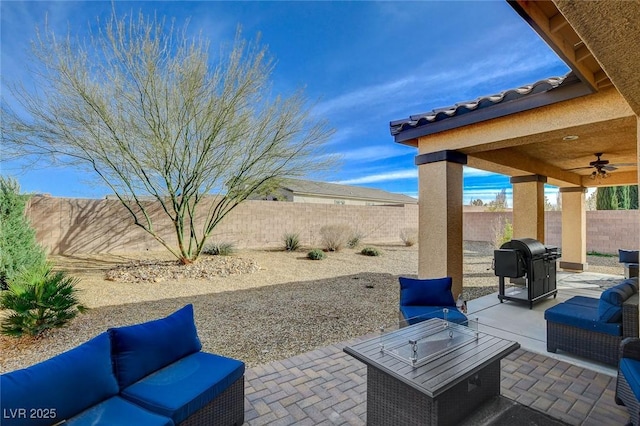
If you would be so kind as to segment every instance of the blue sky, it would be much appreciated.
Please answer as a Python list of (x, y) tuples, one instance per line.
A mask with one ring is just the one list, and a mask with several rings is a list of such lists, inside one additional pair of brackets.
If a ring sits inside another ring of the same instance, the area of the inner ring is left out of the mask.
[[(329, 143), (329, 151), (343, 155), (341, 167), (320, 177), (321, 180), (372, 187), (417, 196), (416, 149), (395, 143), (389, 132), (389, 121), (534, 82), (547, 77), (564, 75), (569, 69), (505, 1), (391, 2), (266, 2), (178, 2), (166, 1), (131, 2), (119, 1), (114, 4), (118, 12), (125, 13), (140, 11), (176, 19), (179, 24), (189, 17), (191, 31), (206, 34), (215, 50), (219, 43), (232, 41), (238, 24), (242, 26), (244, 37), (252, 40), (258, 32), (277, 62), (272, 78), (276, 92), (288, 94), (303, 86), (309, 99), (317, 100), (314, 113), (326, 118), (336, 131)], [(42, 27), (47, 16), (50, 27), (60, 34), (83, 33), (96, 17), (110, 15), (111, 3), (99, 1), (85, 2), (16, 2), (2, 0), (1, 5), (1, 54), (2, 96), (7, 98), (6, 84), (19, 80), (30, 83), (25, 67), (36, 26)], [(6, 161), (1, 163), (2, 174), (17, 177), (24, 192), (46, 193), (56, 196), (101, 198), (110, 192), (91, 176), (67, 169), (36, 167), (25, 172)], [(476, 198), (491, 201), (503, 187), (511, 194), (508, 177), (465, 168), (464, 203)], [(550, 188), (549, 200), (556, 201)]]

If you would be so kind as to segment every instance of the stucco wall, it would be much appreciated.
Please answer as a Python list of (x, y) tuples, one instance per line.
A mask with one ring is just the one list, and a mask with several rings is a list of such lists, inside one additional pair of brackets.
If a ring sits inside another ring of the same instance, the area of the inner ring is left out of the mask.
[[(324, 225), (345, 224), (364, 233), (367, 243), (400, 242), (399, 234), (402, 228), (418, 228), (418, 205), (390, 206), (364, 206), (258, 201), (247, 201), (239, 206), (226, 217), (213, 233), (212, 241), (231, 241), (241, 248), (259, 248), (278, 247), (282, 245), (282, 237), (285, 233), (296, 232), (300, 235), (301, 241), (305, 246), (320, 245), (319, 229)], [(53, 253), (119, 253), (164, 250), (153, 238), (132, 223), (130, 216), (117, 200), (70, 199), (47, 197), (34, 197), (31, 201), (27, 213), (37, 232), (38, 241)], [(637, 237), (640, 233), (640, 214), (636, 211), (588, 211), (587, 216), (587, 250), (605, 253), (617, 253), (617, 248), (637, 248)], [(465, 240), (478, 241), (493, 241), (497, 222), (502, 218), (512, 221), (512, 212), (465, 212), (463, 216), (463, 236)], [(561, 246), (561, 212), (546, 212), (546, 244)], [(156, 229), (174, 245), (175, 239), (170, 222), (156, 209), (152, 215), (156, 220)]]

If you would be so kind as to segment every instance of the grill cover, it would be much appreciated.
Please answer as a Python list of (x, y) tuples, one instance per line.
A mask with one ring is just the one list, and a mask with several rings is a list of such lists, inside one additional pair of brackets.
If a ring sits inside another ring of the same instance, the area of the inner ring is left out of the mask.
[(547, 250), (544, 244), (537, 240), (532, 238), (523, 238), (521, 239), (513, 239), (505, 243), (501, 247), (501, 249), (513, 249), (521, 251), (528, 258), (533, 258), (543, 256), (546, 254)]

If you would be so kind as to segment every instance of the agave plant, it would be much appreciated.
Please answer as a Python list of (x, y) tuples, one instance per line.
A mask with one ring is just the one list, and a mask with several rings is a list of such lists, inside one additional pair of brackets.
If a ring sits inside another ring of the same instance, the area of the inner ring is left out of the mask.
[(84, 312), (86, 308), (78, 302), (76, 286), (78, 280), (61, 271), (53, 272), (51, 263), (46, 263), (39, 267), (23, 271), (9, 284), (8, 289), (0, 294), (0, 308), (10, 310), (10, 314), (4, 317), (0, 326), (0, 331), (4, 334), (18, 337), (26, 334), (35, 336), (50, 328), (55, 328), (64, 326), (80, 312)]

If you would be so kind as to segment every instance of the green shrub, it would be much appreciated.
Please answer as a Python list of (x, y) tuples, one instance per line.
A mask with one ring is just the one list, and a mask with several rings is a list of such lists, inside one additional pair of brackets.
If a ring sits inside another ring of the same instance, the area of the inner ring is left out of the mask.
[(380, 254), (381, 254), (379, 250), (373, 247), (366, 247), (361, 250), (361, 254), (363, 255), (370, 256), (380, 256)]
[(322, 250), (318, 249), (312, 249), (307, 255), (308, 258), (312, 260), (321, 260), (325, 258), (327, 256), (326, 255)]
[(39, 267), (35, 267), (29, 270), (24, 270), (9, 283), (8, 290), (0, 294), (0, 307), (9, 310), (9, 314), (3, 318), (0, 327), (0, 331), (4, 334), (17, 337), (27, 335), (35, 336), (50, 328), (62, 327), (80, 312), (84, 312), (86, 308), (80, 304), (76, 296), (77, 290), (75, 286), (78, 280), (61, 271), (53, 272), (51, 264), (45, 263)]
[(403, 243), (408, 247), (415, 245), (418, 241), (418, 229), (416, 228), (403, 228), (400, 232), (400, 238)]
[(347, 243), (351, 234), (351, 228), (346, 225), (325, 225), (320, 230), (320, 234), (323, 246), (326, 251), (340, 251)]
[(235, 251), (235, 247), (233, 243), (229, 242), (215, 242), (208, 244), (203, 248), (202, 252), (209, 255), (214, 255), (227, 256), (232, 255)]
[(46, 258), (44, 250), (37, 244), (35, 231), (31, 226), (25, 215), (25, 207), (29, 196), (19, 194), (19, 184), (13, 179), (0, 176), (0, 290), (6, 290), (15, 276), (25, 269), (37, 268), (45, 263)]
[(295, 233), (288, 233), (283, 236), (285, 249), (287, 251), (296, 251), (300, 246), (299, 234)]

